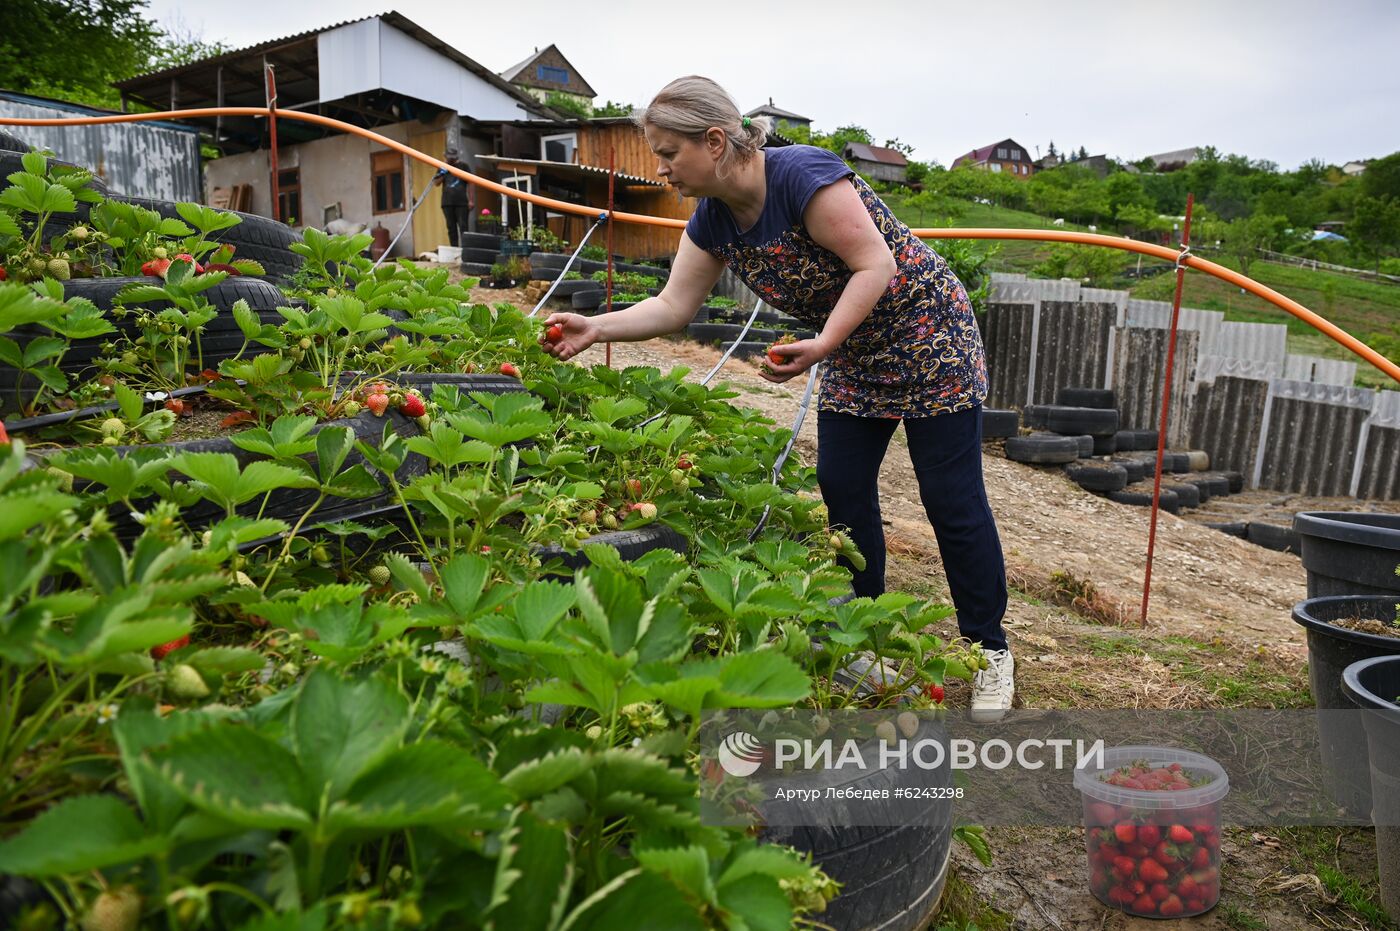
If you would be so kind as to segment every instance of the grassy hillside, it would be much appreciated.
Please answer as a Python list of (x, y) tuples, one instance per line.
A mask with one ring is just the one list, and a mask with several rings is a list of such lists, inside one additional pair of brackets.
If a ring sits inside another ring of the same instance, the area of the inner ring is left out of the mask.
[[(1322, 270), (1311, 270), (1257, 261), (1251, 264), (1251, 277), (1298, 302), (1363, 341), (1371, 334), (1400, 330), (1400, 285), (1366, 280)], [(1288, 351), (1358, 362), (1357, 385), (1400, 390), (1400, 385), (1338, 344), (1291, 315), (1265, 301), (1204, 273), (1191, 272), (1186, 279), (1182, 306), (1225, 312), (1227, 321), (1282, 323), (1289, 327)], [(945, 212), (909, 207), (907, 195), (892, 194), (884, 197), (898, 217), (912, 227), (949, 225), (970, 228), (1069, 229), (1088, 230), (1070, 223), (1058, 228), (1038, 214), (970, 202), (949, 203)], [(1005, 241), (986, 245), (997, 250), (988, 265), (995, 271), (1029, 273), (1046, 258), (1051, 245), (1044, 243)], [(1135, 299), (1171, 300), (1176, 276), (1164, 274), (1142, 280), (1119, 277), (1103, 286), (1128, 290)], [(1239, 272), (1238, 262), (1205, 252), (1202, 256)], [(1124, 251), (1122, 269), (1137, 265), (1138, 256)], [(1144, 264), (1159, 262), (1143, 257)]]

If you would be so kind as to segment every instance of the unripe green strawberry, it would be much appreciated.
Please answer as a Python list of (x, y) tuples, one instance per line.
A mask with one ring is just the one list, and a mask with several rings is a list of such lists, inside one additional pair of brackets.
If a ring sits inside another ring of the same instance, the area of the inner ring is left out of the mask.
[(192, 700), (206, 697), (211, 693), (207, 684), (197, 670), (187, 664), (178, 664), (168, 671), (165, 684), (167, 692), (172, 696), (179, 699)]
[(115, 889), (108, 889), (99, 894), (88, 911), (80, 921), (81, 931), (135, 931), (140, 921), (142, 900), (138, 892), (131, 886), (123, 886)]
[(69, 236), (73, 239), (80, 242), (85, 241), (89, 236), (89, 230), (84, 226), (76, 226), (69, 232)]
[(119, 438), (125, 435), (127, 428), (125, 422), (119, 418), (113, 417), (103, 421), (100, 428), (101, 432), (104, 437), (115, 437)]
[(415, 422), (419, 429), (425, 433), (429, 431), (431, 427), (431, 417), (425, 413), (415, 418)]
[(643, 519), (650, 520), (655, 519), (657, 515), (657, 508), (655, 504), (651, 502), (640, 502), (635, 506), (635, 510)]
[(673, 469), (670, 473), (670, 477), (672, 485), (677, 488), (684, 488), (688, 486), (688, 480), (685, 472), (679, 469)]
[(342, 413), (347, 417), (353, 417), (358, 415), (362, 408), (360, 402), (353, 400), (349, 400), (344, 403), (342, 407)]
[(134, 351), (129, 350), (122, 353), (119, 360), (126, 365), (135, 365), (139, 360), (138, 354)]
[(876, 736), (882, 743), (891, 744), (895, 742), (898, 738), (898, 733), (895, 724), (887, 720), (881, 722), (876, 726), (875, 731)]
[(603, 528), (610, 530), (616, 530), (619, 526), (619, 522), (617, 518), (610, 510), (600, 515), (599, 522)]
[(313, 560), (319, 563), (329, 562), (331, 557), (328, 547), (323, 543), (318, 543), (313, 545), (310, 551), (310, 555)]
[(844, 546), (844, 542), (840, 534), (832, 533), (829, 538), (829, 546), (833, 551), (840, 552)]
[(66, 281), (71, 279), (71, 269), (68, 261), (61, 258), (52, 258), (47, 264), (47, 275), (61, 281)]
[(579, 518), (580, 523), (587, 525), (593, 525), (597, 523), (598, 519), (598, 514), (596, 510), (592, 509), (588, 509), (580, 513)]
[(158, 246), (152, 250), (152, 257), (159, 259), (164, 259), (168, 257), (168, 252), (166, 248), (162, 246)]
[(391, 579), (391, 573), (388, 567), (381, 564), (371, 567), (368, 571), (368, 576), (373, 585), (377, 587), (383, 587), (388, 585)]
[(907, 738), (912, 738), (917, 733), (919, 726), (919, 719), (914, 713), (906, 711), (899, 714), (896, 719), (896, 724), (900, 732)]
[(42, 277), (47, 271), (47, 263), (43, 258), (34, 257), (29, 260), (28, 267), (30, 274), (35, 277)]

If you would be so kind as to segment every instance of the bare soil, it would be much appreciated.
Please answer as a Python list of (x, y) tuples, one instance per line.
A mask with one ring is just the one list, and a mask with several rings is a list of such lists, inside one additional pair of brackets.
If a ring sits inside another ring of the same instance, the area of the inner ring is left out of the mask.
[[(1306, 597), (1305, 575), (1297, 556), (1262, 548), (1203, 525), (1206, 520), (1265, 520), (1287, 526), (1297, 510), (1400, 510), (1396, 502), (1363, 502), (1254, 491), (1213, 500), (1195, 514), (1159, 514), (1146, 623), (1141, 620), (1151, 513), (1145, 508), (1119, 504), (1083, 491), (1055, 467), (1028, 466), (1005, 459), (999, 441), (984, 444), (985, 481), (1002, 540), (1013, 595), (1005, 622), (1018, 666), (1018, 702), (1026, 707), (1140, 708), (1309, 707), (1304, 630), (1290, 619), (1291, 606)], [(996, 861), (985, 868), (960, 846), (955, 852), (955, 877), (938, 923), (967, 920), (969, 900), (979, 928), (1056, 929), (1374, 929), (1388, 926), (1362, 914), (1338, 893), (1336, 875), (1355, 882), (1363, 900), (1376, 898), (1375, 832), (1324, 828), (1324, 842), (1302, 851), (1294, 831), (1233, 828), (1223, 838), (1222, 901), (1215, 910), (1191, 920), (1134, 919), (1100, 905), (1088, 892), (1082, 830), (1045, 828), (988, 830)], [(881, 469), (880, 488), (889, 553), (888, 585), (927, 597), (948, 598), (936, 541), (923, 511), (901, 429)], [(741, 393), (735, 403), (759, 409), (782, 427), (792, 426), (805, 382), (774, 385), (759, 377), (756, 363), (731, 359), (718, 379)], [(612, 365), (687, 366), (696, 381), (719, 359), (719, 351), (693, 342), (669, 339), (611, 346)], [(796, 451), (806, 462), (815, 462), (815, 414), (802, 425)], [(522, 302), (523, 293), (480, 290), (476, 300)], [(598, 345), (577, 358), (584, 365), (603, 364), (607, 350)], [(949, 703), (966, 703), (968, 690), (949, 685)]]

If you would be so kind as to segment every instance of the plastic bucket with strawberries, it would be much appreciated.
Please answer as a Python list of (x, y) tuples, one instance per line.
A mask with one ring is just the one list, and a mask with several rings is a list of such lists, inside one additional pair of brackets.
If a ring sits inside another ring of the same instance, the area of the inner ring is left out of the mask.
[(1082, 794), (1091, 892), (1103, 903), (1131, 915), (1164, 918), (1198, 915), (1214, 907), (1219, 898), (1221, 804), (1229, 789), (1228, 776), (1218, 763), (1204, 755), (1177, 749), (1146, 746), (1128, 746), (1106, 749), (1100, 769), (1093, 758), (1075, 771), (1074, 784)]

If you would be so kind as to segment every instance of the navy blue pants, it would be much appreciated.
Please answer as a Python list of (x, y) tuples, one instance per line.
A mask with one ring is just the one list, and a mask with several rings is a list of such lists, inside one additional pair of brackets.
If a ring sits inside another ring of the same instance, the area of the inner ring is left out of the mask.
[[(983, 483), (980, 408), (903, 421), (923, 505), (934, 529), (962, 635), (990, 650), (1007, 648), (1002, 622), (1008, 600), (1002, 549)], [(878, 497), (879, 469), (899, 420), (863, 417), (823, 410), (818, 413), (818, 480), (833, 528), (844, 526), (866, 560), (866, 570), (854, 573), (853, 586), (857, 596), (877, 597), (885, 591), (885, 544)]]

